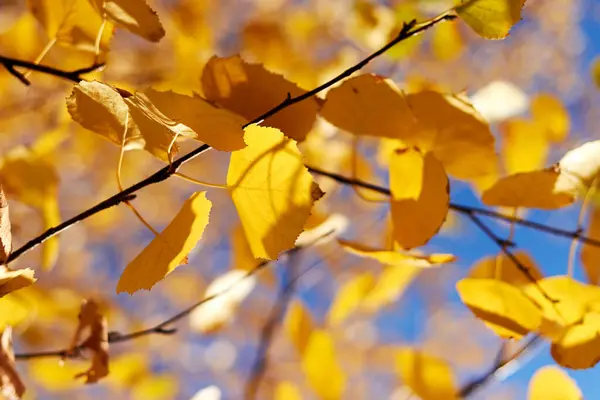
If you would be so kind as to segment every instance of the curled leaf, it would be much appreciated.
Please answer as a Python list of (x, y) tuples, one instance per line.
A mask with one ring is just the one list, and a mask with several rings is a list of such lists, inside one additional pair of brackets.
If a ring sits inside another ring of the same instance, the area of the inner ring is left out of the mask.
[(440, 254), (422, 255), (374, 248), (357, 243), (341, 240), (337, 240), (343, 249), (352, 254), (360, 256), (374, 259), (384, 264), (397, 266), (416, 267), (420, 268), (435, 267), (445, 263), (453, 262), (456, 258), (450, 254)]
[(98, 10), (101, 15), (105, 15), (119, 26), (121, 26), (133, 33), (153, 42), (158, 42), (166, 34), (156, 12), (148, 6), (145, 0), (89, 0), (92, 5)]
[(3, 399), (14, 399), (21, 398), (25, 391), (25, 386), (16, 369), (14, 354), (12, 343), (12, 327), (5, 327), (0, 336), (0, 394)]

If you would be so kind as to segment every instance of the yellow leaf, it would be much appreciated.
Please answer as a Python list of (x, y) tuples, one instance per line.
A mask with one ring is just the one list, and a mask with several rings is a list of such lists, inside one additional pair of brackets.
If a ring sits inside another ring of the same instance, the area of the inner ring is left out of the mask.
[(600, 172), (600, 157), (597, 156), (600, 154), (600, 140), (596, 140), (587, 142), (580, 146), (567, 152), (558, 163), (561, 173), (557, 181), (556, 186), (561, 191), (576, 193), (586, 193)]
[(432, 153), (424, 154), (415, 147), (396, 151), (391, 159), (390, 166), (391, 214), (393, 225), (393, 238), (403, 248), (410, 249), (427, 243), (438, 231), (442, 225), (448, 212), (449, 202), (449, 182), (443, 167)]
[[(262, 65), (246, 63), (238, 56), (225, 58), (213, 57), (204, 68), (201, 80), (203, 90), (208, 100), (216, 103), (250, 120), (255, 118), (285, 101), (288, 95), (293, 97), (301, 95), (307, 92), (282, 76), (268, 71)], [(265, 120), (262, 124), (282, 130), (286, 136), (299, 142), (303, 141), (315, 122), (317, 110), (317, 102), (311, 98), (288, 107)]]
[[(95, 42), (102, 25), (102, 18), (92, 7), (87, 0), (28, 0), (28, 4), (32, 13), (42, 26), (46, 34), (51, 40), (55, 39), (60, 44), (67, 46), (72, 46), (82, 50), (93, 52), (95, 49)], [(100, 42), (100, 49), (107, 52), (113, 29), (112, 24), (108, 23), (104, 28)]]
[(56, 358), (38, 358), (32, 360), (27, 363), (29, 370), (29, 374), (46, 390), (54, 392), (59, 392), (82, 386), (80, 381), (76, 381), (73, 377), (85, 367), (86, 361), (80, 360), (69, 360), (63, 361)]
[(31, 308), (31, 304), (29, 304), (17, 295), (13, 294), (10, 294), (0, 298), (0, 330), (1, 330), (8, 326), (15, 326), (23, 321), (34, 312)]
[(531, 113), (535, 123), (541, 125), (545, 131), (548, 139), (554, 142), (561, 142), (565, 140), (570, 130), (570, 118), (567, 110), (558, 98), (550, 94), (539, 94), (532, 98), (531, 103)]
[(409, 106), (400, 91), (391, 80), (370, 74), (365, 74), (344, 81), (341, 85), (328, 91), (324, 104), (320, 112), (321, 116), (331, 123), (339, 128), (358, 135), (393, 138), (402, 138), (403, 125), (413, 126), (412, 117)]
[(600, 359), (600, 335), (597, 327), (589, 324), (579, 324), (571, 327), (566, 331), (560, 339), (552, 344), (551, 350), (551, 354), (554, 359), (559, 365), (572, 369), (585, 369), (590, 368), (596, 365)]
[(121, 276), (117, 285), (117, 293), (126, 292), (132, 294), (141, 289), (149, 290), (159, 281), (163, 279), (185, 260), (187, 255), (196, 245), (201, 238), (208, 223), (212, 204), (206, 197), (206, 192), (196, 192), (184, 203), (180, 211), (166, 228), (131, 262), (127, 266)]
[(314, 324), (311, 315), (302, 302), (295, 300), (290, 305), (288, 308), (284, 324), (286, 332), (299, 354), (303, 354), (311, 334), (314, 328)]
[(342, 368), (338, 361), (333, 340), (330, 334), (323, 330), (315, 330), (311, 335), (302, 359), (302, 368), (307, 380), (308, 384), (321, 400), (332, 400), (341, 399), (345, 390), (346, 384), (346, 377)]
[(174, 376), (167, 374), (152, 374), (154, 375), (149, 375), (135, 385), (131, 391), (130, 396), (131, 400), (159, 400), (175, 398), (178, 391), (178, 380)]
[(560, 170), (556, 168), (550, 168), (548, 169), (519, 173), (502, 178), (484, 192), (482, 196), (482, 201), (488, 206), (520, 207), (546, 209), (555, 209), (563, 207), (574, 202), (576, 198), (576, 193), (569, 188), (565, 189), (559, 185)]
[(108, 18), (129, 31), (146, 39), (153, 42), (157, 42), (166, 34), (155, 11), (149, 7), (145, 0), (89, 0), (92, 5), (97, 9), (100, 14), (105, 14)]
[(106, 382), (118, 388), (128, 388), (134, 385), (138, 381), (148, 374), (149, 361), (145, 354), (141, 353), (124, 353), (126, 354), (111, 358), (110, 365), (110, 375), (106, 378)]
[(390, 265), (385, 268), (370, 291), (366, 295), (361, 304), (361, 309), (367, 312), (377, 312), (383, 307), (388, 305), (398, 300), (403, 293), (423, 269), (402, 265)]
[[(472, 267), (469, 273), (469, 278), (492, 279), (497, 279), (515, 286), (529, 285), (531, 282), (525, 273), (521, 271), (513, 261), (509, 257), (504, 254), (500, 254), (496, 256), (487, 257), (480, 260)], [(518, 251), (513, 253), (522, 266), (526, 268), (532, 276), (537, 280), (543, 279), (543, 275), (531, 257), (526, 252)]]
[[(59, 206), (56, 197), (48, 197), (41, 210), (45, 230), (55, 227), (61, 223), (60, 212)], [(44, 270), (48, 270), (52, 269), (58, 260), (59, 252), (59, 240), (57, 235), (46, 240), (42, 247), (42, 267)]]
[(212, 298), (211, 301), (194, 309), (190, 315), (189, 319), (192, 330), (204, 334), (214, 334), (232, 321), (239, 306), (249, 295), (256, 285), (256, 278), (253, 276), (248, 276), (246, 272), (239, 270), (231, 270), (213, 280), (206, 290), (204, 299)]
[(327, 319), (327, 323), (332, 326), (340, 325), (352, 312), (359, 308), (361, 302), (369, 291), (371, 290), (375, 283), (375, 277), (369, 272), (367, 272), (356, 276), (344, 283), (338, 291), (330, 307)]
[(4, 266), (0, 266), (0, 298), (12, 292), (30, 285), (37, 280), (34, 277), (34, 271), (30, 268), (15, 270), (11, 270)]
[(451, 61), (461, 56), (465, 45), (458, 28), (457, 24), (450, 23), (439, 24), (435, 29), (432, 30), (432, 36), (431, 43), (433, 54), (441, 61)]
[(550, 365), (539, 368), (534, 374), (529, 383), (528, 394), (528, 400), (583, 400), (583, 396), (575, 381), (564, 371), (558, 367)]
[[(591, 244), (583, 243), (582, 246), (580, 256), (589, 283), (595, 285), (600, 285), (600, 248)], [(600, 240), (600, 208), (595, 207), (588, 218), (588, 226), (585, 235), (589, 238), (597, 240)]]
[(503, 144), (502, 153), (505, 165), (505, 170), (508, 175), (536, 170), (544, 167), (549, 152), (550, 146), (545, 128), (540, 124), (522, 119), (514, 119), (505, 122), (501, 126), (501, 130), (503, 137), (502, 146)]
[(454, 373), (448, 363), (443, 360), (425, 353), (421, 351), (409, 348), (403, 348), (398, 350), (395, 357), (396, 369), (402, 380), (403, 384), (407, 385), (421, 400), (449, 400), (458, 398), (458, 390), (456, 386)]
[(274, 395), (274, 400), (302, 400), (303, 398), (300, 389), (295, 385), (292, 382), (284, 381), (277, 384)]
[(248, 120), (234, 113), (212, 104), (199, 96), (192, 97), (170, 91), (162, 92), (150, 89), (144, 93), (159, 110), (171, 119), (187, 126), (196, 133), (195, 138), (209, 145), (217, 150), (226, 151), (240, 150), (246, 146), (243, 139), (244, 134), (242, 127)]
[(591, 70), (592, 80), (598, 89), (599, 87), (600, 89), (600, 58), (597, 57), (594, 61), (593, 61)]
[(506, 37), (511, 29), (521, 18), (521, 10), (526, 0), (466, 0), (456, 7), (456, 11), (461, 18), (478, 34), (483, 37), (489, 39), (501, 39)]
[(294, 140), (286, 138), (276, 129), (253, 125), (245, 129), (245, 141), (249, 147), (232, 153), (226, 182), (231, 189), (232, 198), (239, 215), (251, 249), (255, 258), (274, 259), (283, 251), (290, 249), (305, 226), (314, 202), (323, 195), (303, 163), (302, 156), (298, 149)]
[(491, 329), (495, 331), (499, 336), (506, 338), (518, 338), (538, 328), (542, 319), (542, 313), (538, 308), (520, 289), (505, 282), (489, 279), (464, 278), (457, 283), (457, 290), (461, 299), (466, 306)]
[(384, 264), (399, 266), (428, 268), (426, 267), (435, 267), (445, 263), (453, 262), (456, 258), (450, 254), (440, 254), (422, 255), (374, 248), (357, 243), (341, 240), (337, 240), (343, 249), (355, 255), (374, 259)]

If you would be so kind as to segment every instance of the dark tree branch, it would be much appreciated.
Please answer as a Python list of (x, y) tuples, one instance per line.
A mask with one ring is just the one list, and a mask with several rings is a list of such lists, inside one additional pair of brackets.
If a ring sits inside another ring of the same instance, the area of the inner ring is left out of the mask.
[[(154, 326), (144, 329), (125, 334), (114, 331), (108, 333), (108, 342), (112, 344), (130, 341), (145, 336), (158, 334), (161, 335), (172, 335), (178, 331), (174, 328), (169, 328), (174, 323), (186, 317), (197, 308), (227, 293), (243, 280), (256, 274), (269, 265), (273, 261), (262, 261), (249, 271), (237, 281), (222, 290), (195, 303), (186, 308), (164, 321)], [(80, 345), (72, 349), (64, 349), (26, 353), (19, 353), (15, 354), (15, 360), (26, 360), (34, 358), (52, 357), (71, 358), (77, 358), (85, 347)], [(291, 256), (303, 249), (310, 247), (317, 244), (325, 238), (335, 233), (334, 231), (329, 231), (303, 244), (301, 244), (281, 254)], [(297, 278), (293, 277), (294, 281)]]
[(267, 368), (268, 356), (268, 352), (278, 327), (285, 314), (289, 303), (293, 296), (295, 288), (296, 276), (296, 260), (293, 254), (291, 255), (288, 262), (289, 270), (284, 272), (282, 279), (282, 283), (281, 288), (265, 324), (262, 329), (257, 349), (257, 353), (246, 385), (244, 399), (251, 400), (255, 399), (263, 377)]
[(459, 393), (460, 398), (466, 399), (468, 397), (491, 381), (497, 378), (500, 373), (504, 370), (511, 367), (520, 357), (532, 350), (535, 345), (541, 341), (541, 337), (538, 334), (529, 340), (517, 351), (507, 359), (501, 358), (486, 372), (482, 375), (464, 384), (460, 390)]
[[(184, 164), (210, 149), (210, 145), (204, 144), (179, 158), (145, 179), (116, 194), (57, 226), (49, 229), (14, 251), (7, 261), (8, 264), (51, 237), (67, 229), (76, 223), (90, 217), (103, 210), (126, 200), (127, 197), (149, 185), (164, 181), (176, 172)], [(414, 20), (409, 23), (405, 23), (399, 34), (391, 41), (358, 63), (344, 71), (329, 81), (303, 94), (296, 97), (287, 96), (283, 102), (246, 124), (243, 128), (263, 120), (294, 104), (298, 103), (314, 96), (323, 90), (335, 84), (359, 70), (375, 58), (379, 56), (397, 44), (430, 28), (443, 21), (452, 20), (456, 18), (454, 14), (446, 12), (430, 20), (417, 24)], [(72, 72), (68, 73), (39, 65), (31, 68), (32, 69), (73, 80)], [(31, 67), (29, 63), (2, 57), (0, 63), (7, 65)], [(83, 73), (81, 69), (75, 72)]]
[(90, 66), (70, 71), (66, 71), (48, 66), (33, 63), (28, 61), (2, 56), (0, 54), (0, 62), (7, 70), (10, 74), (14, 76), (26, 85), (30, 85), (30, 81), (25, 76), (22, 72), (18, 71), (15, 67), (21, 67), (38, 72), (44, 73), (78, 83), (83, 79), (81, 75), (94, 71), (104, 66), (104, 63), (95, 63)]

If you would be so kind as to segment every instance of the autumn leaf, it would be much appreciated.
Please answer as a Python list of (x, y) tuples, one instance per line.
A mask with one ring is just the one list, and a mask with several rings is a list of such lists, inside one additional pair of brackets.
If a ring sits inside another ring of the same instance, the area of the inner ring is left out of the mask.
[[(202, 73), (201, 81), (203, 90), (208, 100), (251, 120), (284, 102), (288, 96), (296, 97), (307, 93), (295, 84), (287, 80), (283, 76), (267, 71), (262, 65), (247, 63), (238, 56), (224, 58), (214, 57), (209, 60)], [(265, 119), (263, 125), (279, 129), (288, 137), (298, 142), (303, 141), (315, 122), (317, 111), (317, 102), (309, 98), (308, 100), (292, 105), (272, 116)]]
[(423, 400), (445, 400), (458, 399), (458, 390), (455, 382), (456, 378), (450, 366), (443, 360), (425, 353), (421, 351), (409, 348), (402, 348), (397, 351), (395, 358), (396, 369), (402, 380), (403, 384), (407, 385), (413, 393)]
[(461, 4), (455, 8), (456, 12), (476, 33), (485, 38), (490, 39), (502, 39), (506, 37), (513, 26), (521, 20), (521, 10), (526, 0), (463, 0)]
[(546, 130), (543, 125), (524, 119), (512, 119), (501, 124), (502, 140), (502, 151), (506, 173), (510, 175), (521, 172), (526, 172), (540, 169), (544, 167), (550, 148), (550, 144)]
[(309, 312), (304, 304), (298, 300), (293, 300), (288, 308), (284, 323), (285, 330), (290, 340), (294, 345), (298, 354), (304, 354), (309, 339), (314, 329), (314, 322)]
[(464, 304), (491, 329), (500, 336), (506, 338), (519, 338), (528, 333), (537, 329), (542, 320), (542, 314), (535, 303), (530, 300), (520, 289), (505, 282), (491, 279), (484, 279), (464, 278), (457, 283), (457, 291)]
[(99, 44), (100, 50), (107, 51), (113, 32), (112, 24), (108, 23), (103, 27), (102, 17), (95, 11), (87, 0), (28, 0), (28, 5), (32, 13), (41, 25), (49, 39), (63, 45), (72, 47), (91, 52), (95, 50), (98, 32), (103, 29)]
[(360, 306), (361, 310), (373, 313), (378, 311), (383, 307), (393, 303), (398, 300), (409, 286), (420, 273), (424, 269), (403, 265), (388, 265), (383, 271), (377, 279), (371, 290), (365, 296)]
[(554, 359), (559, 365), (572, 369), (586, 369), (594, 367), (600, 360), (600, 342), (599, 327), (584, 322), (583, 324), (578, 324), (571, 327), (564, 333), (562, 337), (551, 346), (551, 354)]
[(497, 279), (515, 286), (521, 286), (531, 284), (530, 278), (519, 268), (520, 266), (526, 268), (529, 274), (537, 280), (541, 280), (543, 275), (539, 268), (531, 257), (525, 251), (516, 251), (513, 254), (519, 263), (519, 267), (513, 260), (503, 253), (498, 255), (484, 258), (476, 262), (471, 268), (468, 275), (469, 278), (488, 279)]
[(384, 264), (397, 266), (416, 267), (424, 268), (431, 267), (436, 267), (442, 264), (452, 262), (457, 258), (450, 254), (435, 254), (427, 255), (413, 254), (406, 252), (394, 251), (374, 248), (357, 243), (341, 240), (337, 240), (343, 249), (352, 254), (363, 257), (374, 259)]
[(302, 400), (303, 398), (300, 389), (296, 385), (291, 382), (287, 381), (282, 382), (278, 383), (276, 389), (275, 388), (274, 400)]
[(422, 153), (419, 149), (413, 148), (396, 151), (390, 162), (391, 215), (393, 226), (393, 238), (402, 248), (409, 249), (425, 244), (438, 232), (444, 221), (448, 212), (449, 202), (449, 182), (443, 167), (432, 153)]
[(545, 209), (557, 209), (569, 205), (575, 201), (577, 195), (576, 188), (561, 186), (560, 181), (562, 174), (561, 170), (555, 167), (546, 169), (513, 174), (502, 178), (482, 193), (482, 200), (485, 204), (490, 206), (519, 207)]
[(187, 126), (195, 133), (194, 138), (206, 143), (217, 150), (226, 151), (240, 150), (246, 146), (243, 139), (244, 134), (242, 127), (248, 120), (226, 109), (221, 108), (196, 95), (192, 97), (170, 91), (162, 92), (150, 89), (144, 92), (148, 98), (158, 109), (172, 120)]
[(33, 270), (29, 268), (16, 270), (11, 270), (3, 265), (0, 268), (0, 298), (12, 292), (30, 285), (36, 281)]
[(529, 383), (528, 394), (528, 400), (583, 400), (583, 396), (575, 381), (564, 371), (560, 368), (552, 365), (548, 365), (538, 369), (534, 374)]
[(100, 15), (104, 15), (117, 24), (133, 33), (153, 42), (157, 42), (166, 34), (155, 11), (149, 7), (145, 0), (88, 0), (98, 11)]
[(334, 343), (332, 336), (327, 331), (318, 329), (313, 331), (306, 346), (302, 359), (302, 367), (308, 384), (320, 399), (331, 400), (342, 399), (346, 386), (346, 376), (338, 360)]
[[(89, 369), (76, 375), (75, 378), (85, 377), (85, 384), (94, 383), (107, 376), (109, 372), (108, 335), (107, 323), (106, 319), (100, 312), (98, 304), (93, 300), (85, 300), (82, 303), (79, 315), (79, 322), (70, 347), (70, 353), (78, 346), (91, 350), (93, 354), (91, 365)], [(81, 342), (84, 330), (89, 330), (89, 335)]]
[(600, 88), (600, 58), (595, 58), (593, 61), (591, 69), (591, 74), (592, 80), (597, 88)]
[(7, 200), (3, 190), (0, 185), (0, 263), (3, 264), (6, 262), (12, 250), (12, 239), (11, 226), (9, 214), (9, 208)]
[(329, 309), (327, 317), (327, 321), (330, 326), (335, 326), (341, 324), (344, 320), (348, 318), (351, 313), (358, 309), (362, 301), (367, 294), (373, 287), (375, 283), (375, 278), (371, 272), (365, 272), (354, 277), (340, 287)]
[(163, 279), (182, 263), (188, 254), (202, 237), (209, 220), (209, 215), (212, 204), (206, 197), (206, 192), (196, 192), (184, 203), (180, 211), (166, 228), (131, 262), (127, 266), (121, 276), (117, 285), (117, 293), (126, 292), (130, 294), (142, 289), (150, 290), (156, 283)]
[(535, 123), (542, 127), (549, 140), (553, 142), (562, 142), (567, 136), (569, 132), (571, 123), (568, 111), (557, 97), (546, 93), (541, 93), (533, 97), (531, 101), (531, 113)]
[(214, 279), (205, 291), (204, 299), (212, 299), (211, 301), (194, 309), (190, 316), (190, 327), (195, 331), (204, 334), (213, 334), (215, 333), (232, 321), (239, 306), (249, 295), (256, 285), (256, 278), (253, 276), (248, 276), (246, 272), (239, 270), (232, 270)]
[(323, 194), (313, 180), (311, 175), (303, 164), (302, 157), (294, 140), (286, 138), (276, 129), (253, 125), (245, 129), (245, 141), (248, 147), (232, 153), (226, 182), (230, 188), (233, 201), (238, 212), (253, 254), (255, 258), (274, 259), (282, 252), (294, 247), (294, 242), (302, 231), (308, 218), (313, 205)]
[(558, 163), (561, 173), (556, 185), (559, 190), (581, 194), (586, 194), (600, 171), (600, 157), (597, 156), (600, 154), (600, 140), (587, 142), (567, 152)]
[(5, 327), (0, 335), (0, 393), (4, 399), (14, 399), (21, 398), (25, 392), (25, 386), (16, 369), (14, 354), (12, 343), (12, 327)]

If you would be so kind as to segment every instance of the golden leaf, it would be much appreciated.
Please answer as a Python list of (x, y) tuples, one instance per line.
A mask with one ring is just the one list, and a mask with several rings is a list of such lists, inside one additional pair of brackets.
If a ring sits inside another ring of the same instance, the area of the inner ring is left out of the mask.
[(455, 382), (456, 378), (450, 366), (443, 360), (425, 353), (421, 351), (409, 348), (402, 348), (397, 351), (395, 358), (396, 369), (401, 378), (403, 383), (409, 387), (413, 393), (423, 400), (447, 400), (458, 399), (458, 390)]
[(105, 15), (111, 20), (133, 33), (153, 42), (158, 42), (166, 34), (155, 11), (149, 7), (145, 0), (89, 0), (92, 5), (96, 8), (101, 15)]
[(311, 335), (302, 358), (302, 368), (306, 377), (308, 384), (320, 399), (331, 400), (341, 399), (345, 390), (346, 384), (346, 377), (342, 368), (338, 361), (333, 340), (330, 334), (323, 330), (314, 330)]
[(534, 374), (529, 383), (528, 394), (528, 400), (583, 400), (583, 396), (575, 381), (564, 371), (560, 368), (552, 365), (548, 365), (538, 369)]
[(298, 300), (294, 300), (288, 308), (284, 324), (285, 330), (291, 341), (299, 354), (303, 354), (311, 334), (314, 329), (314, 324), (311, 315), (302, 302)]
[(511, 29), (521, 18), (521, 10), (526, 0), (464, 0), (460, 5), (456, 7), (456, 11), (461, 18), (478, 34), (483, 37), (489, 39), (502, 39), (508, 35)]
[(367, 294), (373, 287), (375, 283), (375, 279), (372, 273), (366, 272), (354, 277), (340, 287), (329, 309), (327, 317), (327, 323), (332, 326), (340, 325), (352, 312), (359, 308), (361, 302)]
[(436, 267), (441, 264), (453, 262), (457, 259), (452, 254), (438, 254), (424, 255), (374, 248), (357, 243), (341, 240), (337, 240), (343, 249), (352, 254), (363, 257), (371, 258), (388, 265), (412, 267), (424, 268), (431, 267)]

